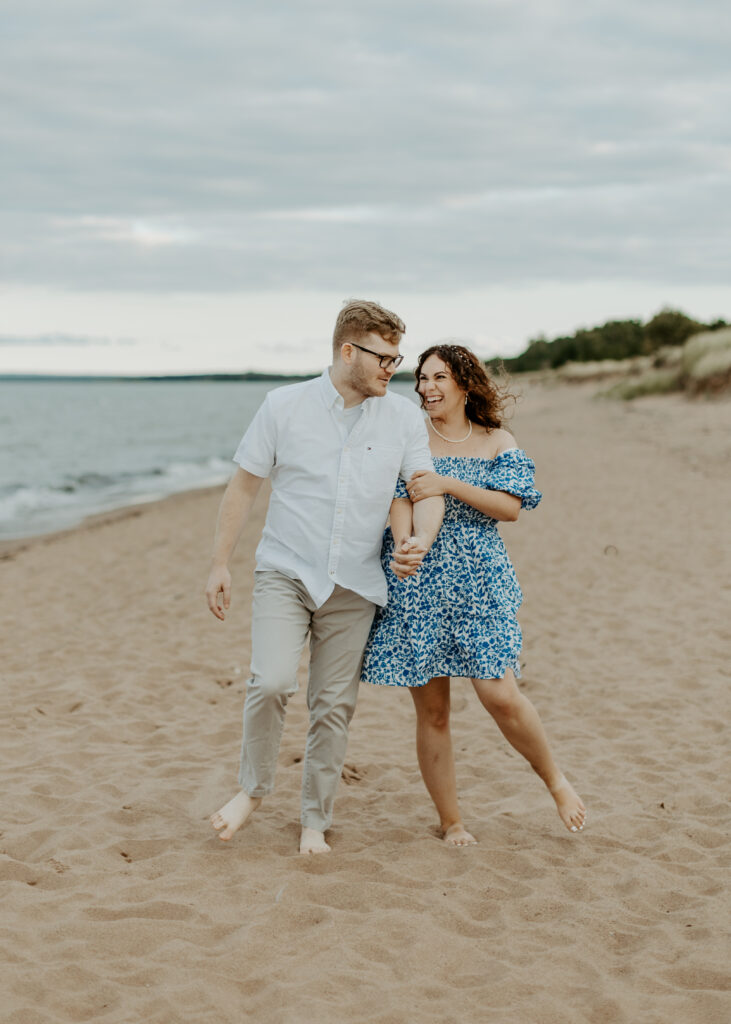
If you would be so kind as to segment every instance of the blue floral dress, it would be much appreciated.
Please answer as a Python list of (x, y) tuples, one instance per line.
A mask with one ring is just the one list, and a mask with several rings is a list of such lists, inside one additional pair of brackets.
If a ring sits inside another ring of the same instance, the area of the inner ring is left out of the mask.
[[(520, 677), (521, 632), (516, 616), (523, 594), (494, 519), (450, 495), (445, 495), (445, 515), (440, 531), (417, 575), (400, 581), (389, 567), (394, 544), (389, 528), (385, 532), (381, 558), (388, 584), (388, 604), (377, 612), (365, 651), (362, 679), (370, 683), (395, 686), (422, 686), (436, 676), (455, 676), (487, 679), (503, 677), (507, 667)], [(533, 486), (534, 463), (523, 450), (513, 448), (500, 453), (495, 459), (448, 457), (434, 457), (435, 472), (487, 489), (508, 492), (521, 498), (522, 508), (535, 509), (542, 496)], [(394, 497), (409, 497), (400, 480)]]

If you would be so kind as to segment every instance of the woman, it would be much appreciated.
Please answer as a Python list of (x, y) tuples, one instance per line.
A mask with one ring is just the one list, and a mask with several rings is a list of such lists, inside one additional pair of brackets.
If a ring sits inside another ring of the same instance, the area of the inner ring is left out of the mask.
[[(555, 764), (538, 713), (516, 684), (520, 671), (521, 632), (515, 615), (523, 596), (497, 527), (498, 522), (516, 521), (521, 508), (535, 508), (542, 496), (533, 486), (533, 463), (501, 423), (504, 400), (476, 356), (463, 346), (440, 344), (427, 349), (419, 358), (415, 386), (428, 417), (431, 450), (436, 472), (417, 472), (405, 487), (400, 482), (391, 511), (391, 529), (385, 534), (382, 558), (389, 585), (388, 605), (376, 615), (366, 651), (362, 678), (370, 683), (410, 687), (417, 714), (417, 753), (422, 776), (438, 811), (444, 840), (454, 846), (473, 845), (477, 840), (464, 828), (459, 810), (449, 722), (450, 676), (470, 677), (477, 696), (512, 746), (527, 759), (552, 794), (562, 821), (571, 832), (583, 831), (587, 813), (581, 800)], [(417, 575), (400, 579), (388, 568), (395, 545), (408, 544), (411, 531), (411, 504), (440, 493), (446, 497), (443, 526)]]

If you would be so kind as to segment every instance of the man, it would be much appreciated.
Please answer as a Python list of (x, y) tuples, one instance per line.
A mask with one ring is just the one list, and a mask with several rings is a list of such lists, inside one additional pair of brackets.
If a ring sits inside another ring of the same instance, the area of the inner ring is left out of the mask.
[[(405, 326), (396, 315), (369, 301), (347, 302), (337, 318), (333, 339), (333, 364), (320, 378), (270, 391), (233, 456), (239, 467), (222, 498), (206, 595), (211, 612), (221, 620), (230, 605), (231, 579), (227, 564), (264, 478), (271, 476), (272, 492), (257, 559), (253, 600), (251, 674), (245, 702), (240, 777), (241, 790), (210, 819), (221, 839), (228, 841), (272, 790), (287, 701), (297, 689), (296, 668), (309, 633), (311, 654), (307, 701), (310, 718), (303, 772), (300, 853), (328, 853), (324, 833), (331, 825), (334, 796), (345, 758), (349, 724), (355, 708), (362, 656), (376, 606), (386, 603), (386, 585), (380, 562), (381, 537), (399, 474), (405, 480), (418, 470), (433, 469), (423, 417), (414, 403), (386, 391), (389, 381), (403, 359), (398, 348)], [(414, 537), (394, 554), (395, 571), (403, 576), (414, 573), (442, 523), (443, 499), (435, 496), (414, 505)]]

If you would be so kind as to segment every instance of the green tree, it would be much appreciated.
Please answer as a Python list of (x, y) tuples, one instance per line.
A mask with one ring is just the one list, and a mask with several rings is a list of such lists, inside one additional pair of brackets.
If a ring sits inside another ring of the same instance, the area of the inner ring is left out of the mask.
[(682, 345), (692, 335), (707, 328), (707, 326), (692, 319), (680, 311), (665, 307), (644, 326), (645, 352), (652, 353), (661, 347)]
[(615, 320), (590, 328), (581, 328), (572, 335), (558, 337), (550, 341), (542, 335), (530, 340), (525, 351), (516, 357), (490, 360), (488, 364), (493, 370), (503, 366), (508, 372), (515, 373), (556, 368), (569, 361), (591, 361), (607, 359), (623, 359), (644, 354), (649, 354), (664, 346), (683, 344), (691, 335), (703, 330), (716, 330), (728, 325), (721, 318), (708, 325), (694, 320), (678, 310), (664, 308), (645, 325), (639, 320)]

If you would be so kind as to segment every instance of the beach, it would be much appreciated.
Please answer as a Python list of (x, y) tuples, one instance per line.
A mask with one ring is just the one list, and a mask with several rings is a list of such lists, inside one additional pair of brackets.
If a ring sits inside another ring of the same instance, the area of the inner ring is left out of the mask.
[(98, 517), (70, 531), (0, 546), (2, 665), (0, 756), (3, 802), (0, 848), (3, 1019), (12, 1024), (275, 1022), (279, 1024), (485, 1024), (724, 1024), (731, 1016), (729, 990), (727, 741), (729, 624), (728, 508), (731, 401), (664, 396), (623, 403), (597, 398), (593, 385), (517, 384), (525, 392), (511, 424), (518, 441), (535, 460), (542, 504), (501, 529), (524, 591), (522, 687), (542, 716), (558, 761), (587, 804), (589, 824), (580, 836), (566, 832), (543, 785), (499, 733), (466, 680), (453, 681), (453, 730), (463, 814), (479, 845), (457, 850), (444, 846), (416, 764), (412, 702), (406, 692), (362, 685), (326, 857), (297, 855), (300, 775), (306, 728), (306, 657), (300, 668), (300, 690), (289, 706), (275, 792), (228, 845), (217, 838), (207, 818), (234, 793), (249, 652), (249, 618), (254, 552), (267, 503), (261, 495), (233, 558), (233, 604), (223, 625), (207, 611), (203, 591), (221, 488), (203, 489)]

